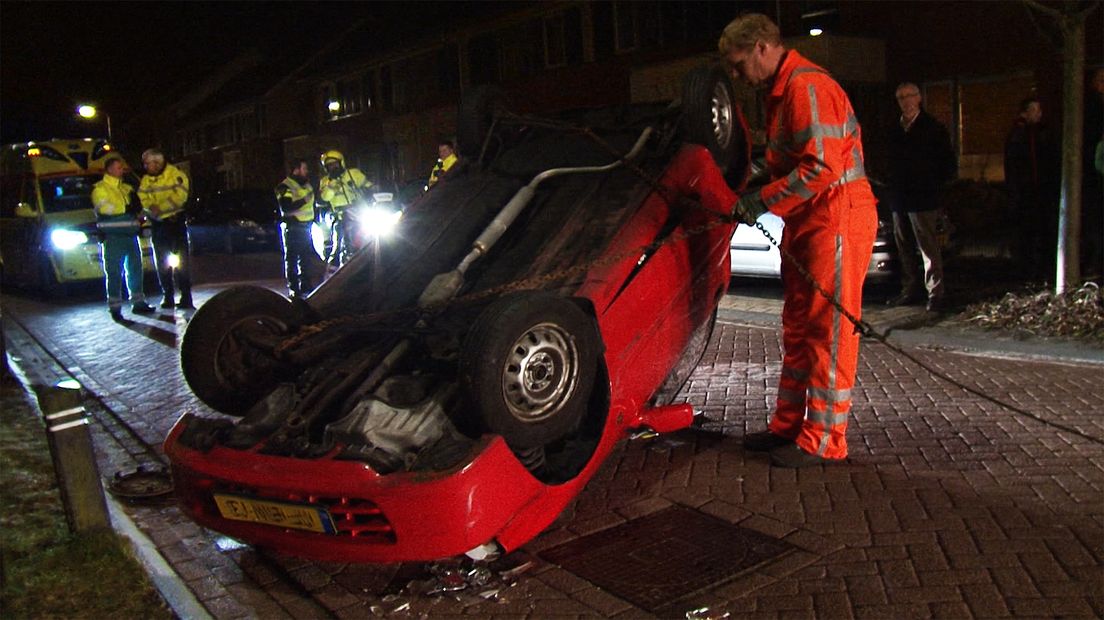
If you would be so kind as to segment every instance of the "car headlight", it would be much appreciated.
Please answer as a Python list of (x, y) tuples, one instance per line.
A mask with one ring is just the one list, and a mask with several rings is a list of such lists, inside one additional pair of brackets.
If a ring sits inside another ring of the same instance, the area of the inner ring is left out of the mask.
[(357, 215), (357, 223), (363, 233), (377, 237), (386, 237), (393, 232), (401, 216), (402, 212), (380, 207), (371, 206), (361, 209)]
[(88, 242), (88, 238), (87, 234), (81, 231), (65, 229), (53, 229), (50, 234), (50, 239), (53, 246), (57, 249), (65, 251), (70, 250)]

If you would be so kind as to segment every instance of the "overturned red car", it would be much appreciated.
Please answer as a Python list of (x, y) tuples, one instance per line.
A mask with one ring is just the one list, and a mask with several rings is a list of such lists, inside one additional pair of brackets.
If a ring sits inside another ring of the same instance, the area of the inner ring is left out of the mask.
[(689, 404), (667, 405), (701, 357), (728, 284), (732, 205), (749, 169), (749, 139), (728, 78), (720, 68), (703, 67), (687, 76), (681, 103), (569, 112), (552, 119), (513, 115), (487, 89), (461, 103), (457, 142), (468, 163), (404, 211), (395, 235), (380, 243), (379, 251), (356, 257), (310, 295), (294, 302), (264, 288), (238, 287), (219, 292), (196, 312), (181, 343), (182, 371), (195, 394), (225, 417), (183, 415), (164, 443), (183, 508), (199, 523), (259, 547), (325, 561), (390, 562), (436, 559), (494, 547), (512, 551), (542, 532), (574, 498), (630, 429), (677, 430), (693, 421)]

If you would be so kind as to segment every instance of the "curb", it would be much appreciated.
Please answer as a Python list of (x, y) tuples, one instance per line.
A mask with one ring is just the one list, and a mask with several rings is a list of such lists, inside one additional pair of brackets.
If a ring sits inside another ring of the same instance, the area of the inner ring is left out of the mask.
[(136, 525), (126, 513), (122, 505), (109, 493), (104, 493), (112, 523), (112, 529), (130, 541), (135, 556), (145, 570), (152, 583), (176, 617), (192, 620), (213, 620), (213, 617), (199, 601), (175, 571), (171, 568), (152, 542)]
[[(1075, 342), (1059, 342), (1024, 340), (1014, 340), (1007, 336), (982, 332), (974, 334), (961, 328), (935, 327), (910, 327), (916, 322), (913, 316), (898, 320), (871, 321), (874, 328), (887, 335), (887, 340), (894, 345), (916, 348), (948, 350), (969, 355), (1030, 361), (1051, 362), (1085, 365), (1104, 365), (1104, 350)], [(743, 325), (764, 329), (781, 329), (780, 315), (774, 313), (720, 308), (718, 314), (718, 319), (727, 323)], [(864, 346), (879, 343), (872, 339), (864, 339)]]
[[(214, 619), (156, 548), (152, 541), (140, 530), (121, 505), (105, 488), (102, 493), (110, 515), (113, 531), (130, 541), (135, 556), (147, 574), (152, 584), (177, 618), (208, 620)], [(8, 348), (9, 366), (12, 370), (11, 374), (38, 409), (37, 399), (31, 384), (30, 371), (10, 358), (19, 351), (18, 344), (10, 342)], [(22, 323), (8, 316), (6, 320), (11, 320), (26, 337), (31, 345), (41, 348), (54, 362), (59, 363), (26, 328)], [(58, 365), (59, 374), (78, 380), (85, 392), (94, 398), (96, 393), (91, 390), (70, 371)], [(38, 415), (43, 416), (39, 409)]]

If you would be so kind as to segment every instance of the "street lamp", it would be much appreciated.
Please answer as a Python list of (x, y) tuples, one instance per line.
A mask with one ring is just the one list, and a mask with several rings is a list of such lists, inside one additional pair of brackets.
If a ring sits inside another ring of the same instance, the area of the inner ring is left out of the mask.
[[(87, 104), (78, 105), (77, 114), (82, 118), (91, 120), (97, 117), (98, 111), (95, 106)], [(106, 120), (107, 134), (108, 141), (112, 141), (112, 133), (110, 116), (105, 113), (104, 116)]]
[(341, 106), (340, 101), (332, 100), (327, 103), (327, 108), (330, 113), (335, 116), (340, 112)]

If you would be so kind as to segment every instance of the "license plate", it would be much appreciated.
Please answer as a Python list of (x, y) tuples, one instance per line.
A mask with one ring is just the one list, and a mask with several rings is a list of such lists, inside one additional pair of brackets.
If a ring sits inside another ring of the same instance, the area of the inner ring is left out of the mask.
[(325, 509), (314, 506), (270, 501), (225, 494), (215, 494), (214, 498), (222, 516), (227, 519), (266, 524), (281, 527), (298, 529), (321, 533), (333, 534), (335, 530), (330, 515)]

